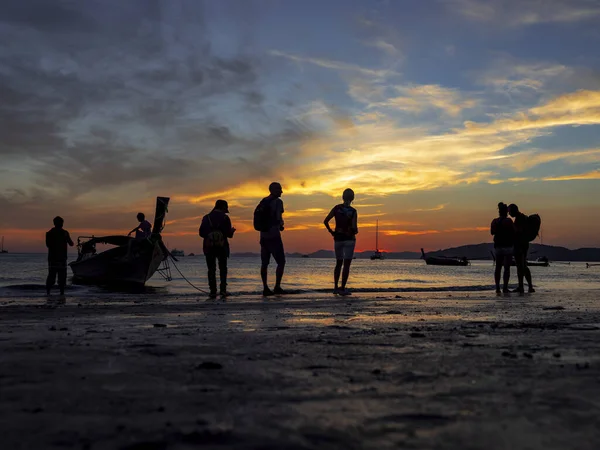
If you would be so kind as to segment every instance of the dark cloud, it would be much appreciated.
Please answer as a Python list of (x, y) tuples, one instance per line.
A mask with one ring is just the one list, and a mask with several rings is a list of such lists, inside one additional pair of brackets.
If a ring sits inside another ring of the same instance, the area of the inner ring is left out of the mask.
[[(31, 171), (20, 186), (0, 185), (4, 206), (23, 209), (23, 205), (43, 201), (58, 201), (57, 196), (77, 197), (107, 188), (135, 183), (163, 183), (177, 191), (190, 192), (243, 181), (250, 177), (267, 175), (286, 162), (278, 153), (281, 148), (302, 141), (309, 134), (284, 121), (280, 114), (271, 121), (263, 108), (266, 96), (261, 87), (262, 58), (251, 53), (251, 28), (243, 26), (237, 52), (218, 53), (207, 24), (210, 2), (153, 0), (111, 1), (70, 1), (21, 0), (4, 2), (0, 20), (0, 38), (5, 43), (0, 50), (0, 156), (15, 166)], [(242, 117), (246, 124), (257, 123), (248, 133), (237, 126)], [(247, 3), (239, 13), (251, 17), (252, 3)], [(236, 9), (227, 9), (227, 13), (235, 17)]]

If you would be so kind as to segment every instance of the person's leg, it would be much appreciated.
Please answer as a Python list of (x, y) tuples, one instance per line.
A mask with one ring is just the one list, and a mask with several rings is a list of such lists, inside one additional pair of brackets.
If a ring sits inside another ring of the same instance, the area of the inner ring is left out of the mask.
[(269, 288), (267, 283), (268, 281), (268, 268), (270, 261), (271, 254), (269, 246), (267, 240), (261, 240), (260, 244), (261, 246), (261, 267), (260, 272), (263, 285), (263, 296), (272, 295), (272, 292)]
[(524, 272), (524, 276), (528, 284), (528, 288), (529, 292), (535, 292), (534, 288), (533, 287), (532, 278), (530, 269), (526, 263), (525, 261)]
[(224, 252), (223, 254), (219, 255), (218, 260), (219, 264), (220, 282), (220, 294), (224, 296), (228, 295), (226, 287), (227, 287), (227, 273), (228, 269), (227, 264), (227, 256)]
[(517, 269), (518, 285), (518, 291), (520, 292), (524, 292), (523, 280), (524, 276), (524, 253), (521, 251), (516, 251), (514, 256)]
[(343, 262), (342, 281), (341, 288), (344, 292), (346, 290), (346, 286), (348, 279), (350, 270), (350, 266), (352, 262), (352, 259), (344, 259)]
[(334, 270), (334, 291), (338, 291), (338, 285), (341, 272), (342, 269), (343, 259), (336, 259), (336, 264)]
[(508, 292), (508, 286), (510, 278), (510, 269), (511, 265), (512, 255), (508, 255), (504, 256), (503, 267), (504, 265), (503, 287), (503, 292)]
[(504, 261), (504, 257), (499, 255), (497, 250), (496, 253), (496, 262), (494, 272), (494, 279), (497, 293), (500, 293), (500, 282), (501, 272), (503, 265)]
[(66, 263), (62, 263), (60, 267), (57, 268), (58, 276), (58, 282), (60, 293), (60, 295), (64, 295), (66, 283), (67, 275), (67, 270)]
[(527, 247), (524, 252), (524, 276), (528, 284), (529, 292), (535, 292), (534, 288), (533, 287), (532, 278), (530, 269), (527, 264), (527, 259), (528, 247)]
[(57, 273), (56, 269), (53, 263), (49, 263), (48, 271), (48, 275), (46, 281), (46, 291), (48, 295), (50, 295), (50, 291), (53, 285), (55, 284)]
[(342, 247), (343, 242), (334, 241), (334, 252), (336, 260), (334, 271), (334, 293), (338, 292), (339, 280), (343, 263), (343, 245)]
[(216, 288), (216, 255), (212, 253), (206, 253), (205, 256), (208, 272), (207, 271), (209, 288), (210, 292), (210, 296), (216, 296), (217, 289)]
[(274, 293), (283, 293), (281, 286), (281, 283), (285, 268), (286, 261), (284, 249), (282, 240), (280, 239), (274, 242), (275, 247), (273, 253), (274, 258), (277, 264), (276, 273), (276, 281), (274, 289)]
[(355, 245), (355, 241), (354, 240), (350, 241), (344, 241), (344, 256), (342, 276), (342, 284), (341, 286), (342, 290), (346, 292), (346, 285), (349, 277), (350, 267), (352, 260), (354, 252)]

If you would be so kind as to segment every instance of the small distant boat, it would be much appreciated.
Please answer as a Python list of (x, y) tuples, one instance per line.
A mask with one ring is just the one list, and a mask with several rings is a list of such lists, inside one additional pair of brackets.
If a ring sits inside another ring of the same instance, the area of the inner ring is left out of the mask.
[(549, 261), (547, 257), (543, 256), (538, 258), (534, 261), (528, 261), (526, 262), (527, 266), (547, 267), (549, 266)]
[(8, 253), (8, 251), (4, 249), (4, 236), (2, 236), (1, 240), (1, 244), (0, 253)]
[(184, 257), (185, 255), (183, 250), (181, 250), (174, 248), (174, 249), (170, 251), (171, 255), (177, 257)]
[(302, 254), (301, 257), (304, 258), (309, 258), (309, 255), (307, 254)]
[(384, 254), (379, 250), (378, 243), (378, 219), (376, 222), (376, 249), (375, 251), (370, 257), (371, 260), (380, 260), (384, 259)]
[(191, 257), (195, 256), (195, 253), (191, 252), (193, 253), (189, 253), (188, 256)]
[(427, 265), (455, 266), (467, 266), (470, 264), (469, 260), (465, 257), (456, 257), (434, 256), (426, 256), (423, 249), (421, 247), (422, 257), (420, 258), (424, 259)]
[[(78, 251), (78, 259), (70, 264), (73, 274), (73, 281), (94, 284), (113, 284), (144, 285), (160, 267), (161, 263), (167, 259), (169, 253), (162, 240), (161, 234), (164, 224), (169, 198), (165, 197), (157, 197), (155, 217), (151, 237), (137, 241), (133, 237), (118, 235), (113, 236), (91, 237), (79, 236), (77, 245)], [(105, 244), (112, 245), (115, 247), (96, 254), (96, 244)]]
[(594, 267), (596, 266), (600, 266), (600, 264), (596, 263), (591, 263), (593, 264), (587, 263), (586, 264), (586, 268)]

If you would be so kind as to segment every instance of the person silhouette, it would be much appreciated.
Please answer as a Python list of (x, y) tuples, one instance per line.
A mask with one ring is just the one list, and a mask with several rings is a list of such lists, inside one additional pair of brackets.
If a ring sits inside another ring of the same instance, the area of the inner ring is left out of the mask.
[[(355, 195), (353, 190), (348, 188), (343, 193), (342, 198), (344, 203), (334, 206), (324, 220), (324, 224), (327, 229), (334, 239), (334, 247), (336, 260), (336, 264), (334, 270), (334, 294), (345, 295), (352, 295), (346, 288), (356, 243), (356, 234), (358, 233), (357, 222), (357, 211), (351, 205)], [(329, 224), (332, 218), (335, 218), (336, 225), (333, 231)], [(341, 290), (338, 286), (341, 271), (342, 277)]]
[(209, 298), (216, 298), (217, 294), (216, 283), (216, 267), (218, 259), (220, 279), (220, 292), (221, 296), (225, 297), (229, 295), (226, 289), (227, 283), (227, 260), (230, 254), (230, 248), (228, 238), (233, 238), (236, 229), (232, 227), (230, 218), (226, 215), (229, 213), (228, 204), (225, 200), (217, 200), (213, 210), (208, 214), (203, 217), (199, 230), (199, 234), (203, 239), (203, 252), (205, 257), (208, 270), (209, 294)]
[(64, 224), (64, 219), (58, 216), (53, 219), (54, 227), (46, 233), (46, 246), (48, 249), (48, 275), (46, 281), (46, 289), (47, 295), (50, 295), (51, 289), (55, 283), (58, 274), (58, 284), (61, 296), (64, 296), (67, 274), (67, 245), (73, 246), (74, 244), (68, 231), (63, 228)]
[[(284, 229), (284, 223), (283, 219), (284, 207), (283, 202), (280, 198), (283, 192), (281, 184), (277, 182), (274, 182), (269, 185), (269, 195), (261, 200), (259, 207), (263, 206), (268, 215), (268, 225), (265, 231), (260, 230), (261, 262), (261, 267), (260, 272), (263, 285), (263, 296), (270, 296), (276, 294), (281, 295), (285, 293), (281, 287), (281, 283), (285, 268), (286, 260), (284, 248), (281, 233)], [(276, 282), (272, 292), (268, 286), (268, 267), (272, 255), (277, 264), (276, 273)]]
[(527, 281), (528, 285), (528, 292), (532, 293), (536, 290), (533, 288), (531, 272), (527, 264), (527, 255), (529, 247), (529, 242), (526, 236), (526, 231), (528, 216), (519, 211), (517, 204), (510, 204), (508, 208), (510, 216), (514, 218), (514, 224), (516, 232), (515, 239), (514, 252), (515, 262), (517, 267), (518, 287), (515, 291), (520, 293), (524, 293), (524, 277)]
[(493, 236), (496, 261), (494, 276), (497, 293), (501, 293), (500, 286), (500, 280), (502, 268), (504, 267), (503, 286), (502, 292), (509, 293), (508, 286), (510, 278), (510, 268), (514, 251), (515, 231), (515, 227), (513, 221), (508, 216), (508, 206), (501, 201), (498, 205), (499, 216), (491, 222), (490, 231)]
[(135, 231), (135, 240), (142, 240), (146, 238), (151, 236), (151, 232), (152, 226), (149, 221), (146, 220), (144, 213), (139, 212), (136, 217), (139, 222), (139, 224), (128, 233), (128, 237)]

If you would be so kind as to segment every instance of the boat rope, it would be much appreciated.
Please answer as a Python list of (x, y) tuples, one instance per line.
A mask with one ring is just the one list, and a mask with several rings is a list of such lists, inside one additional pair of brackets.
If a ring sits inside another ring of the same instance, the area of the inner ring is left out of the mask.
[(189, 281), (183, 274), (175, 263), (174, 259), (172, 258), (171, 257), (173, 265), (177, 271), (188, 284), (198, 291), (208, 295), (209, 293), (199, 288)]

